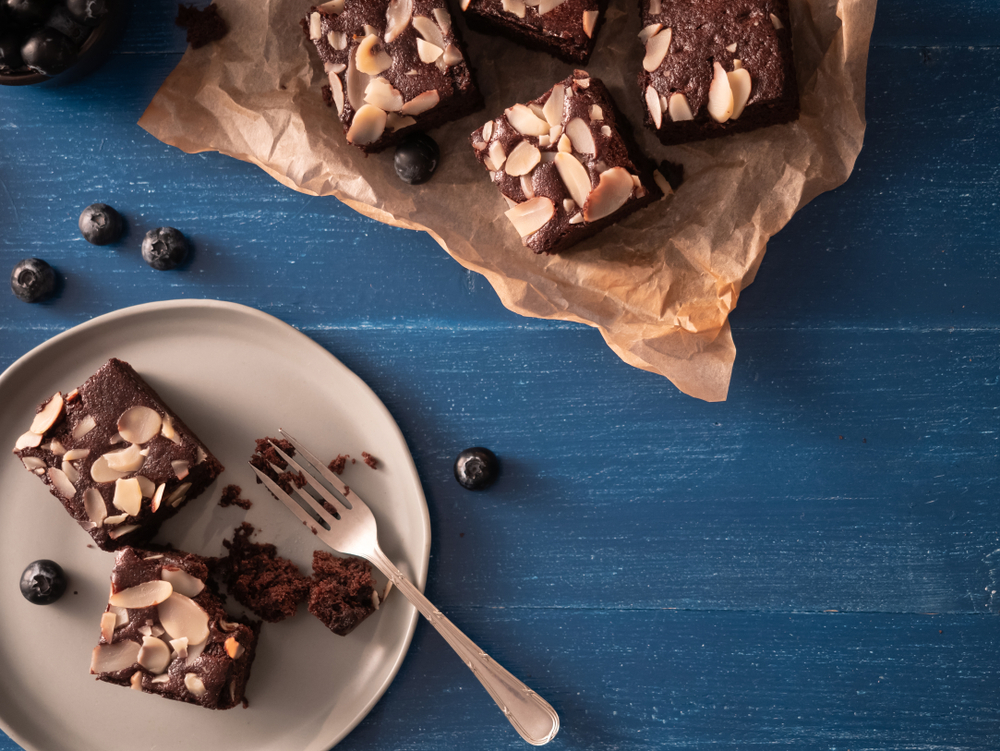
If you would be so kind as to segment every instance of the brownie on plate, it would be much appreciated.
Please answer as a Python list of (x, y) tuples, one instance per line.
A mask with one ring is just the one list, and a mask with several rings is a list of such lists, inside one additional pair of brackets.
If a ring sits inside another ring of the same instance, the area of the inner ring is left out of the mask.
[(146, 541), (189, 500), (201, 494), (224, 469), (220, 462), (128, 363), (112, 358), (81, 386), (64, 395), (60, 391), (40, 406), (28, 430), (17, 439), (14, 451), (28, 470), (34, 472), (102, 549), (109, 550)]
[(594, 48), (596, 37), (607, 9), (607, 0), (460, 0), (460, 6), (470, 28), (483, 33), (497, 33), (529, 48), (542, 51), (571, 64), (586, 64)]
[(799, 96), (793, 60), (791, 27), (787, 0), (639, 0), (643, 28), (638, 37), (646, 50), (638, 80), (646, 112), (645, 124), (654, 129), (663, 144), (676, 144), (732, 134), (795, 120), (799, 113)]
[(228, 709), (245, 702), (245, 690), (256, 648), (260, 623), (244, 619), (233, 619), (226, 614), (219, 599), (208, 586), (209, 572), (205, 559), (191, 554), (170, 550), (143, 550), (126, 547), (117, 552), (111, 576), (111, 592), (108, 606), (100, 621), (101, 640), (93, 651), (90, 672), (100, 680), (213, 709)]
[(228, 550), (228, 555), (219, 561), (220, 571), (228, 591), (239, 602), (265, 621), (277, 622), (296, 614), (299, 602), (305, 599), (309, 592), (310, 582), (292, 561), (278, 555), (274, 544), (251, 542), (250, 537), (256, 531), (251, 524), (244, 522), (235, 530), (232, 541), (226, 540), (223, 544)]
[(375, 587), (371, 564), (358, 557), (339, 557), (325, 551), (316, 550), (313, 554), (313, 572), (308, 601), (308, 610), (336, 634), (345, 636), (379, 607), (380, 597)]
[(311, 8), (301, 27), (315, 46), (329, 83), (322, 88), (325, 101), (336, 108), (348, 141), (369, 154), (396, 144), (412, 130), (428, 130), (482, 108), (484, 102), (475, 84), (465, 51), (451, 20), (445, 0), (334, 0)]
[(526, 246), (536, 253), (558, 253), (662, 197), (666, 182), (635, 147), (626, 120), (620, 115), (602, 81), (579, 70), (528, 104), (516, 104), (474, 132), (470, 138), (474, 151), (511, 208), (505, 213)]

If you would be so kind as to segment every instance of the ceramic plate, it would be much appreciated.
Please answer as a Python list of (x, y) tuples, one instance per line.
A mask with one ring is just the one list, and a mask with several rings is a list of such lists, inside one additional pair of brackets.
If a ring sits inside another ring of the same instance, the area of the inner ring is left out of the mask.
[[(247, 692), (251, 707), (215, 712), (95, 681), (88, 670), (107, 596), (112, 556), (90, 545), (91, 539), (15, 456), (0, 448), (0, 711), (0, 727), (25, 748), (40, 751), (106, 751), (110, 748), (154, 748), (158, 750), (324, 751), (339, 741), (367, 714), (395, 676), (411, 640), (417, 615), (404, 599), (392, 596), (348, 637), (335, 636), (301, 606), (298, 615), (279, 624), (264, 624)], [(344, 471), (344, 480), (368, 502), (377, 518), (383, 550), (422, 587), (427, 569), (430, 539), (427, 507), (413, 461), (397, 425), (375, 394), (357, 377), (319, 345), (283, 322), (253, 309), (225, 302), (190, 300), (147, 304), (108, 314), (71, 329), (29, 352), (0, 376), (0, 446), (11, 446), (30, 423), (36, 405), (59, 390), (69, 392), (113, 356), (131, 363), (228, 468), (213, 486), (165, 525), (156, 539), (199, 554), (218, 555), (223, 541), (244, 518), (305, 571), (321, 543), (257, 483), (247, 464), (256, 439), (287, 429), (320, 456), (346, 453), (359, 458)], [(33, 606), (20, 596), (17, 581), (25, 565), (38, 558), (56, 559), (70, 575), (69, 591), (54, 606)], [(249, 511), (217, 505), (223, 485), (238, 484), (253, 504)], [(359, 459), (363, 450), (379, 458), (375, 471)]]

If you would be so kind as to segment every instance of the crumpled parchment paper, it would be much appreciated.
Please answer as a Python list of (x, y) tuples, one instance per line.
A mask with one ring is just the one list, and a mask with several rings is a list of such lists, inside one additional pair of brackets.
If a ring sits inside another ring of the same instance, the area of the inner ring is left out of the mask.
[(613, 0), (587, 71), (604, 80), (649, 157), (683, 163), (685, 180), (677, 192), (559, 256), (536, 256), (524, 247), (503, 213), (507, 206), (472, 153), (467, 134), (511, 104), (537, 97), (574, 67), (502, 40), (468, 32), (454, 7), (487, 109), (432, 132), (442, 149), (442, 159), (433, 180), (421, 186), (407, 186), (394, 175), (391, 151), (366, 158), (345, 140), (335, 111), (322, 103), (323, 70), (298, 24), (315, 0), (215, 0), (231, 31), (224, 39), (197, 50), (189, 49), (155, 96), (138, 124), (158, 139), (190, 153), (214, 150), (257, 165), (283, 184), (307, 194), (332, 195), (368, 217), (397, 226), (426, 231), (460, 264), (487, 277), (505, 306), (521, 315), (581, 322), (598, 328), (612, 350), (629, 364), (664, 375), (685, 393), (709, 401), (725, 400), (736, 352), (727, 319), (744, 287), (754, 279), (768, 242), (807, 201), (847, 180), (862, 145), (867, 56), (876, 0), (791, 0), (794, 48), (802, 111), (798, 122), (708, 142), (666, 148), (645, 128), (636, 78), (641, 62), (638, 10), (633, 0)]

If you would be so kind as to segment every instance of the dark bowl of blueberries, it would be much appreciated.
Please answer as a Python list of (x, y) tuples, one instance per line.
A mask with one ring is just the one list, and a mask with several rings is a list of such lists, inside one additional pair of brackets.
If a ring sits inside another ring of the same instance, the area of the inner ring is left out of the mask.
[(25, 85), (46, 82), (71, 70), (80, 71), (89, 68), (106, 49), (117, 25), (114, 20), (121, 15), (121, 0), (0, 0), (0, 85)]

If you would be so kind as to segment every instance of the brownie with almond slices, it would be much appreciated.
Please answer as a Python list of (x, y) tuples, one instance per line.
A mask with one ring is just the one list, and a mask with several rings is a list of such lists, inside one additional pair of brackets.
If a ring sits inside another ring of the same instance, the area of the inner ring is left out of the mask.
[(671, 192), (668, 184), (633, 143), (627, 123), (602, 82), (579, 69), (537, 99), (507, 108), (502, 115), (473, 132), (470, 138), (477, 159), (485, 167), (510, 208), (505, 214), (525, 246), (537, 253), (559, 253)]
[(791, 24), (788, 0), (639, 0), (643, 28), (638, 36), (645, 52), (638, 80), (647, 124), (664, 144), (678, 144), (737, 133), (796, 120), (799, 114), (799, 95), (793, 58)]
[(425, 131), (477, 111), (484, 105), (463, 47), (444, 0), (334, 0), (311, 8), (301, 23), (305, 34), (313, 42), (328, 82), (322, 89), (325, 102), (336, 109), (348, 142), (370, 154), (398, 143), (412, 131)]
[(185, 503), (201, 494), (223, 470), (222, 464), (134, 369), (126, 362), (112, 358), (82, 385), (66, 394), (58, 392), (38, 407), (29, 429), (16, 440), (14, 451), (28, 471), (34, 472), (101, 549), (114, 550), (125, 545), (139, 544), (153, 537), (164, 521), (176, 514)]
[(212, 709), (227, 709), (246, 703), (245, 692), (256, 648), (261, 622), (228, 616), (211, 585), (206, 558), (173, 550), (148, 550), (126, 547), (117, 552), (112, 572), (110, 602), (100, 620), (100, 641), (93, 651), (90, 671), (99, 680)]

